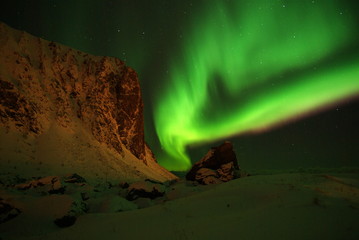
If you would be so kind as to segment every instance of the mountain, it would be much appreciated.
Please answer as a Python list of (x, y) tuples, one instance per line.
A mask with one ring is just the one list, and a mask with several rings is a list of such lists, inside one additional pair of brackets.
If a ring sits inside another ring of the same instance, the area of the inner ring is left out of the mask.
[(1, 176), (17, 174), (22, 177), (28, 177), (65, 174), (75, 172), (89, 179), (120, 180), (134, 181), (149, 178), (160, 181), (175, 180), (175, 176), (157, 164), (154, 155), (144, 140), (144, 129), (143, 106), (139, 81), (136, 72), (122, 61), (112, 57), (94, 56), (57, 43), (48, 41), (11, 28), (0, 22), (0, 170)]

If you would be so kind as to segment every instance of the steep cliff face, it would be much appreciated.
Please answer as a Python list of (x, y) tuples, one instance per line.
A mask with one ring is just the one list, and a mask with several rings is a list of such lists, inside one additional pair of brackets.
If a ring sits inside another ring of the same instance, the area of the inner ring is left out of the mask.
[[(147, 160), (153, 161), (152, 153), (144, 142), (144, 132), (143, 105), (138, 77), (135, 71), (125, 65), (123, 61), (115, 58), (94, 56), (75, 50), (57, 43), (47, 41), (10, 28), (0, 22), (0, 119), (2, 143), (6, 134), (8, 139), (15, 139), (19, 142), (28, 141), (24, 144), (30, 149), (26, 150), (20, 149), (25, 158), (37, 159), (36, 155), (41, 155), (40, 148), (52, 141), (59, 148), (69, 153), (68, 158), (75, 157), (87, 149), (80, 146), (89, 146), (98, 150), (92, 150), (101, 156), (101, 161), (105, 161), (102, 152), (108, 152), (120, 162), (128, 162), (128, 151), (143, 165), (148, 165)], [(9, 151), (8, 147), (14, 146), (8, 142), (2, 145), (1, 151)], [(78, 149), (71, 150), (66, 146), (69, 142), (73, 145), (79, 145)], [(124, 169), (110, 165), (110, 169), (117, 169), (120, 175)], [(40, 141), (45, 136), (52, 139)], [(174, 176), (166, 173), (168, 179)]]

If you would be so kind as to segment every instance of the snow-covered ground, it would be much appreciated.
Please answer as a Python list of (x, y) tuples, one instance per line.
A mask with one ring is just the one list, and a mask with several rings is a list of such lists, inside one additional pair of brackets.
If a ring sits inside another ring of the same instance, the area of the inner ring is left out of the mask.
[[(183, 181), (171, 186), (170, 190), (167, 194), (168, 198), (173, 200), (161, 201), (156, 205), (146, 208), (116, 213), (90, 213), (80, 216), (73, 226), (62, 229), (52, 224), (43, 222), (43, 231), (36, 221), (41, 221), (33, 217), (40, 215), (23, 213), (17, 217), (0, 225), (0, 236), (4, 239), (20, 239), (26, 235), (31, 237), (31, 229), (36, 229), (37, 234), (41, 235), (25, 239), (292, 239), (359, 239), (359, 175), (357, 171), (349, 173), (331, 171), (330, 173), (286, 173), (267, 175), (258, 175), (237, 179), (223, 184), (210, 186), (193, 186)], [(38, 212), (44, 211), (45, 205), (38, 204)]]

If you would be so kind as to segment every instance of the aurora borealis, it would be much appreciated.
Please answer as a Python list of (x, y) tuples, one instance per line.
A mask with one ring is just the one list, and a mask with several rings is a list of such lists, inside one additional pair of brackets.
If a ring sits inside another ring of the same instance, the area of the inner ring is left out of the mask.
[[(11, 26), (92, 54), (114, 56), (124, 60), (139, 73), (144, 100), (146, 140), (154, 151), (160, 164), (171, 170), (185, 170), (201, 156), (192, 156), (196, 149), (205, 148), (204, 152), (217, 141), (230, 138), (235, 142), (236, 150), (244, 167), (259, 167), (275, 161), (277, 167), (291, 161), (295, 167), (305, 162), (320, 166), (327, 165), (330, 157), (337, 157), (345, 154), (345, 161), (355, 161), (359, 153), (355, 148), (358, 136), (355, 122), (357, 112), (350, 113), (356, 107), (342, 107), (343, 102), (347, 103), (359, 93), (359, 34), (358, 5), (356, 1), (324, 0), (222, 0), (173, 1), (159, 0), (78, 1), (42, 0), (34, 2), (23, 0), (16, 0), (1, 4), (1, 20)], [(307, 121), (324, 111), (334, 111), (311, 125)], [(333, 141), (325, 145), (316, 145), (319, 139)], [(282, 131), (276, 135), (273, 126)], [(272, 132), (273, 136), (269, 138), (266, 134)], [(324, 125), (333, 130), (324, 130)], [(287, 130), (289, 126), (298, 130)]]
[[(349, 17), (343, 17), (337, 2), (291, 1), (281, 4), (274, 4), (270, 1), (237, 1), (231, 4), (219, 2), (210, 6), (203, 16), (199, 16), (193, 27), (192, 33), (185, 43), (184, 55), (180, 62), (175, 61), (170, 78), (172, 82), (167, 87), (165, 94), (159, 97), (157, 108), (155, 112), (156, 129), (164, 149), (173, 157), (172, 161), (164, 164), (169, 168), (184, 170), (191, 166), (191, 162), (185, 152), (187, 145), (213, 140), (243, 133), (260, 131), (324, 107), (332, 103), (359, 93), (359, 56), (355, 53), (334, 66), (322, 67), (320, 63), (334, 57), (355, 39), (355, 26)], [(320, 69), (309, 71), (319, 65)]]

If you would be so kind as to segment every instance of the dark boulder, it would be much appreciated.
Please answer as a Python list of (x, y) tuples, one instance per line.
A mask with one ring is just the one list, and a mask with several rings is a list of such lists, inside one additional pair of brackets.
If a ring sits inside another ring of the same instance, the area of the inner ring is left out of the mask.
[(54, 223), (59, 227), (63, 228), (71, 226), (75, 223), (77, 218), (75, 217), (77, 216), (70, 215), (66, 215), (62, 217), (55, 220)]
[(221, 145), (217, 147), (212, 147), (209, 151), (201, 160), (194, 164), (190, 170), (186, 175), (186, 179), (192, 181), (196, 181), (202, 184), (213, 184), (230, 181), (235, 178), (235, 171), (240, 169), (239, 167), (236, 156), (233, 150), (233, 144), (227, 141)]

